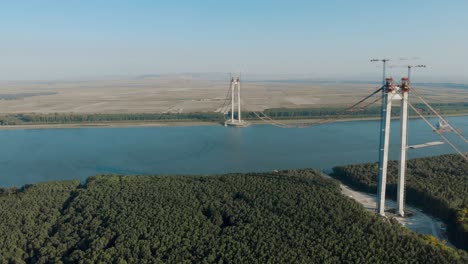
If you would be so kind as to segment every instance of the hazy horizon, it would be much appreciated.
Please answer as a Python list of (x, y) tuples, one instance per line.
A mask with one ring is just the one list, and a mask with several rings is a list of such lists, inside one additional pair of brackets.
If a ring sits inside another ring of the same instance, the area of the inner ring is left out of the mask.
[[(236, 73), (208, 72), (181, 72), (179, 73), (162, 73), (160, 74), (154, 73), (131, 75), (119, 74), (121, 75), (100, 75), (74, 76), (58, 78), (15, 79), (5, 80), (0, 80), (0, 84), (17, 83), (32, 84), (57, 83), (92, 82), (119, 81), (123, 81), (145, 79), (163, 79), (176, 81), (180, 79), (223, 82), (224, 81), (228, 82), (231, 75), (236, 75)], [(317, 83), (321, 82), (326, 83), (373, 83), (380, 84), (382, 80), (382, 71), (380, 70), (373, 75), (357, 77), (346, 77), (336, 78), (299, 74), (261, 74), (241, 73), (244, 82), (294, 82)], [(425, 78), (413, 75), (414, 84), (428, 84), (441, 85), (446, 84), (468, 86), (468, 80), (445, 79), (443, 78)], [(401, 71), (401, 73), (393, 74), (388, 74), (388, 77), (392, 77), (397, 80), (406, 76), (406, 72)]]
[[(468, 36), (466, 32), (468, 3), (464, 1), (452, 1), (445, 3), (438, 1), (397, 1), (381, 3), (374, 1), (295, 1), (291, 2), (273, 1), (238, 1), (234, 3), (211, 1), (190, 2), (124, 1), (101, 2), (89, 1), (70, 2), (56, 1), (31, 1), (27, 4), (16, 2), (3, 3), (0, 12), (0, 25), (2, 58), (0, 62), (0, 81), (68, 80), (112, 76), (135, 76), (149, 74), (169, 74), (231, 72), (241, 72), (246, 75), (276, 75), (306, 78), (371, 81), (380, 79), (381, 71), (378, 64), (368, 62), (372, 58), (393, 58), (392, 65), (427, 64), (428, 68), (415, 70), (414, 79), (419, 82), (439, 82), (468, 83), (468, 77), (465, 73), (468, 66)], [(398, 79), (406, 75), (406, 68), (390, 68), (388, 74)], [(419, 60), (397, 60), (401, 57), (419, 57)]]

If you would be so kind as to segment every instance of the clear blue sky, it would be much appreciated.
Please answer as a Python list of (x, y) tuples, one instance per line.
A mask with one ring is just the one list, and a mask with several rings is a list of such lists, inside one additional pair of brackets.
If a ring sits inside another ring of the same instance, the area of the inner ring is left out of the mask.
[(424, 59), (413, 63), (425, 63), (429, 67), (419, 74), (435, 80), (468, 82), (468, 1), (463, 0), (439, 1), (361, 1), (357, 0), (277, 1), (178, 1), (138, 0), (118, 1), (102, 0), (32, 1), (13, 0), (0, 2), (0, 80), (52, 79), (107, 75), (128, 75), (187, 72), (219, 72), (240, 71), (251, 74), (291, 74), (322, 78), (357, 78), (371, 76), (380, 71), (375, 65), (368, 63), (368, 59), (374, 57), (420, 57)]

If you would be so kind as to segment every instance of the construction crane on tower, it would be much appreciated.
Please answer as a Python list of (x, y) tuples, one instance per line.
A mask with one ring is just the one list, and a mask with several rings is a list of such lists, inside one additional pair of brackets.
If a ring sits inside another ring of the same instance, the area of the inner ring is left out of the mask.
[[(382, 86), (341, 112), (337, 112), (338, 116), (347, 112), (363, 110), (381, 100), (381, 116), (379, 148), (379, 165), (377, 203), (376, 210), (378, 214), (385, 216), (385, 205), (388, 159), (390, 134), (391, 114), (392, 106), (394, 101), (400, 103), (400, 148), (398, 162), (397, 208), (397, 213), (401, 216), (405, 216), (405, 192), (406, 170), (407, 150), (436, 146), (446, 143), (467, 161), (468, 159), (467, 155), (459, 150), (443, 133), (446, 132), (453, 132), (457, 135), (467, 144), (466, 138), (432, 107), (414, 88), (411, 84), (411, 72), (413, 68), (426, 68), (424, 64), (398, 66), (386, 65), (390, 59), (386, 58), (382, 59), (372, 59), (371, 62), (382, 62), (383, 66), (382, 80)], [(229, 89), (222, 107), (218, 111), (226, 114), (230, 113), (230, 118), (226, 120), (225, 126), (244, 127), (249, 124), (242, 119), (241, 112), (241, 81), (240, 76), (233, 77), (231, 75)], [(411, 109), (436, 133), (442, 138), (444, 142), (440, 141), (429, 142), (412, 145), (408, 145), (407, 135), (408, 133), (408, 119), (409, 109)], [(259, 119), (269, 124), (282, 128), (305, 128), (318, 125), (336, 122), (338, 117), (328, 117), (325, 119), (308, 124), (294, 124), (281, 122), (270, 117), (263, 111), (250, 111), (249, 113), (254, 115)], [(410, 90), (412, 95), (422, 101), (434, 115), (439, 118), (439, 125), (435, 126), (410, 102), (409, 98)], [(394, 84), (393, 78), (385, 76), (387, 67), (407, 67), (407, 77), (402, 77), (399, 85)], [(375, 100), (362, 106), (366, 102), (371, 98), (379, 94), (380, 91), (381, 96)]]
[[(382, 89), (381, 121), (380, 130), (379, 161), (379, 166), (377, 198), (377, 203), (376, 210), (378, 214), (385, 216), (385, 201), (388, 159), (391, 113), (392, 101), (397, 100), (401, 101), (400, 114), (400, 120), (401, 124), (400, 133), (400, 153), (398, 161), (397, 199), (397, 213), (401, 216), (405, 216), (405, 206), (404, 202), (405, 194), (406, 160), (407, 158), (406, 153), (408, 149), (427, 147), (443, 144), (443, 142), (430, 142), (412, 146), (408, 146), (407, 137), (408, 105), (438, 134), (459, 154), (468, 161), (466, 154), (462, 153), (452, 142), (439, 131), (435, 130), (431, 123), (409, 102), (411, 68), (415, 67), (420, 68), (425, 68), (425, 65), (408, 65), (408, 77), (402, 78), (400, 85), (394, 85), (392, 77), (386, 78), (386, 70), (388, 59), (372, 59), (371, 62), (375, 62), (379, 61), (383, 63), (383, 81), (384, 85)], [(445, 119), (430, 106), (421, 96), (417, 95), (420, 100), (440, 118), (443, 119), (446, 125), (451, 127), (446, 119)], [(457, 133), (466, 143), (466, 139), (458, 131)]]

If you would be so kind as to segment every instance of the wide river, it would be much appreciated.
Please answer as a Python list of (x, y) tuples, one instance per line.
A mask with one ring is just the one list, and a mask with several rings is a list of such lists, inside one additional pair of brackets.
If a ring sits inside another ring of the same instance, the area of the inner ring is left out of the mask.
[[(370, 162), (376, 162), (378, 158), (379, 121), (354, 121), (335, 123), (300, 129), (286, 129), (265, 125), (254, 125), (241, 129), (218, 126), (141, 127), (125, 128), (89, 128), (0, 130), (0, 186), (7, 187), (52, 180), (78, 179), (83, 180), (92, 175), (101, 174), (211, 174), (234, 172), (269, 171), (277, 169), (308, 168), (329, 169), (337, 165)], [(433, 141), (443, 141), (422, 120), (418, 119), (409, 122), (409, 144), (413, 145)], [(408, 154), (409, 158), (437, 155), (454, 152), (448, 144), (420, 149), (409, 149)], [(391, 153), (390, 158), (396, 159), (398, 154), (399, 124), (397, 120), (392, 122)], [(450, 123), (464, 131), (468, 131), (468, 117), (448, 117)], [(458, 139), (454, 133), (445, 134), (463, 151), (468, 151), (467, 144)], [(436, 118), (430, 121), (436, 123)]]

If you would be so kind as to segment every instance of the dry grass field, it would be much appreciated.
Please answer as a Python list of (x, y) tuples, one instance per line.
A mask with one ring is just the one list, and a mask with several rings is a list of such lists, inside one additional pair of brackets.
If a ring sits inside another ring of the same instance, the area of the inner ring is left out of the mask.
[[(12, 100), (0, 100), (0, 113), (56, 113), (64, 112), (87, 113), (136, 113), (159, 112), (181, 112), (214, 111), (221, 106), (228, 90), (228, 78), (213, 80), (180, 76), (152, 76), (145, 78), (117, 78), (87, 81), (33, 82), (0, 82), (0, 95), (4, 96), (27, 94), (39, 94), (33, 96), (29, 95)], [(259, 110), (278, 107), (297, 108), (348, 105), (352, 104), (376, 89), (378, 85), (349, 83), (288, 82), (270, 81), (247, 81), (242, 82), (242, 98), (245, 110)], [(430, 102), (468, 102), (468, 89), (460, 89), (440, 87), (417, 87), (420, 92), (424, 91), (426, 99)]]

